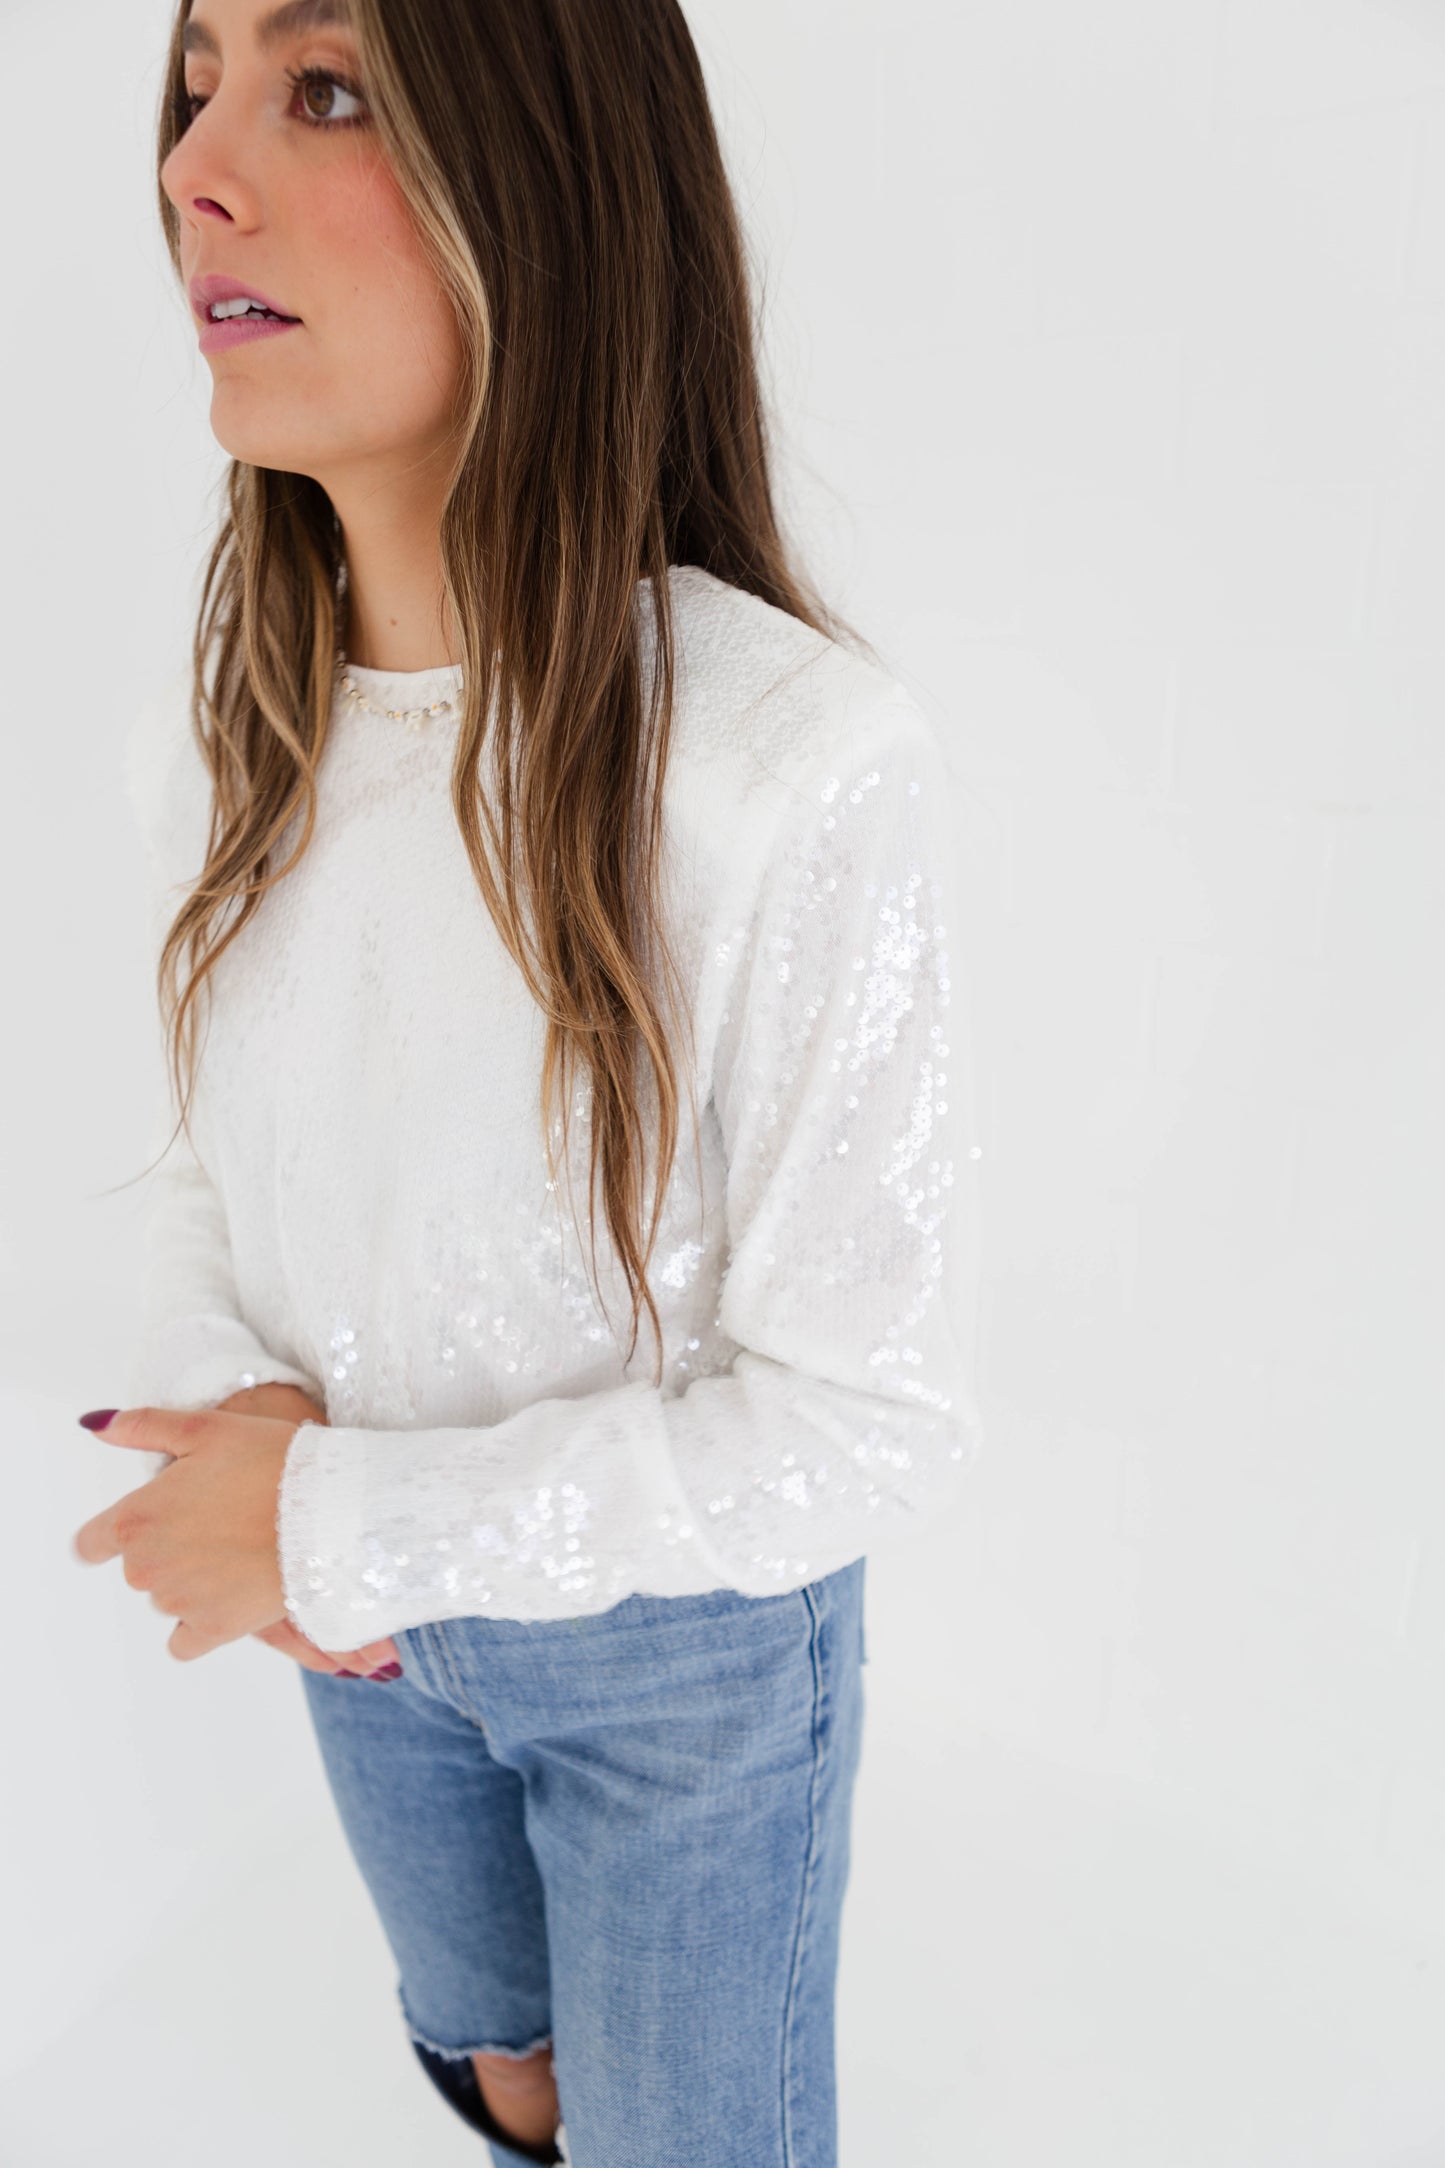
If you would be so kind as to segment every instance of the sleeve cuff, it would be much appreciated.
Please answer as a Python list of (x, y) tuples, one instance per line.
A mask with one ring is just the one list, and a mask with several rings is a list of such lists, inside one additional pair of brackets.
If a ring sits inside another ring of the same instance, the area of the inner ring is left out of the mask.
[(278, 1553), (287, 1616), (295, 1628), (329, 1654), (349, 1651), (386, 1633), (365, 1615), (365, 1590), (356, 1590), (350, 1579), (361, 1553), (362, 1458), (353, 1445), (357, 1433), (310, 1421), (300, 1424), (289, 1441), (278, 1497), (277, 1523)]

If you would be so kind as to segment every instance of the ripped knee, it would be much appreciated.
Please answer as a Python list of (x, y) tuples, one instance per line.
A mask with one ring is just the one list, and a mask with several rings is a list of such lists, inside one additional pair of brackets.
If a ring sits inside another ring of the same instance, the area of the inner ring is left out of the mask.
[(553, 2086), (552, 2044), (548, 2042), (523, 2056), (477, 2050), (470, 2058), (480, 2079), (487, 2080), (487, 2090), (532, 2095), (544, 2093)]
[(521, 2057), (476, 2050), (471, 2057), (483, 2103), (501, 2132), (512, 2140), (541, 2145), (554, 2138), (561, 2111), (553, 2069), (551, 2041)]

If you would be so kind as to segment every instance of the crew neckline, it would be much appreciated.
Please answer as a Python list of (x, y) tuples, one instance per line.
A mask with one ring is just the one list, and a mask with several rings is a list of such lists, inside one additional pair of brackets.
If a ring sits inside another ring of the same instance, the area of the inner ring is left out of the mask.
[(386, 669), (374, 666), (365, 666), (343, 660), (342, 670), (353, 677), (364, 690), (391, 685), (417, 689), (434, 681), (441, 684), (459, 684), (464, 673), (461, 663), (450, 663), (409, 670)]
[[(344, 661), (337, 673), (337, 700), (350, 708), (339, 682), (342, 671), (350, 675), (364, 697), (382, 707), (415, 708), (440, 698), (455, 695), (461, 688), (464, 672), (461, 663), (442, 664), (415, 670), (391, 670)], [(669, 565), (666, 572), (670, 585), (694, 576), (710, 577), (702, 567), (690, 565)], [(637, 585), (650, 588), (653, 583), (651, 575), (644, 575)], [(651, 620), (644, 617), (644, 626), (650, 634)]]

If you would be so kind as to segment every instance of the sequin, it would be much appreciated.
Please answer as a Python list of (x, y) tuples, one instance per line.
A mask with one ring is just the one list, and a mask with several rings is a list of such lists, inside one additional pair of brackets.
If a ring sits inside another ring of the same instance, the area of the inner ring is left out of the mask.
[[(205, 1154), (158, 1181), (150, 1221), (145, 1327), (132, 1381), (155, 1404), (212, 1405), (242, 1375), (307, 1383), (329, 1420), (298, 1427), (288, 1450), (277, 1516), (288, 1615), (323, 1648), (345, 1649), (429, 1620), (470, 1614), (537, 1619), (601, 1611), (634, 1591), (676, 1595), (724, 1586), (770, 1595), (894, 1543), (944, 1507), (981, 1437), (970, 1372), (978, 1200), (970, 1060), (958, 989), (959, 892), (947, 770), (934, 729), (902, 686), (783, 614), (693, 568), (672, 571), (681, 677), (667, 790), (667, 919), (693, 1016), (700, 1180), (679, 1048), (682, 1127), (649, 1272), (662, 1326), (660, 1383), (647, 1317), (624, 1363), (630, 1300), (598, 1201), (595, 1288), (587, 1232), (590, 1088), (576, 1089), (567, 1166), (550, 1180), (538, 1117), (542, 1019), (491, 924), (455, 830), (448, 786), (456, 720), (438, 707), (417, 731), (398, 723), (446, 686), (438, 673), (365, 673), (370, 710), (337, 696), (312, 847), (223, 957), (197, 1095)], [(205, 812), (178, 687), (132, 734), (132, 795), (162, 880), (174, 883), (198, 867)]]

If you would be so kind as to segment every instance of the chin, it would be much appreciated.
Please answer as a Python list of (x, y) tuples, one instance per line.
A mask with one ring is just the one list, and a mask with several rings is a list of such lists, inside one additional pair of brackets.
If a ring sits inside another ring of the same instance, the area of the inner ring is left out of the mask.
[(300, 473), (308, 473), (312, 448), (309, 443), (295, 442), (273, 430), (258, 430), (228, 425), (237, 419), (218, 414), (213, 406), (211, 418), (212, 433), (221, 449), (234, 459), (257, 467)]

